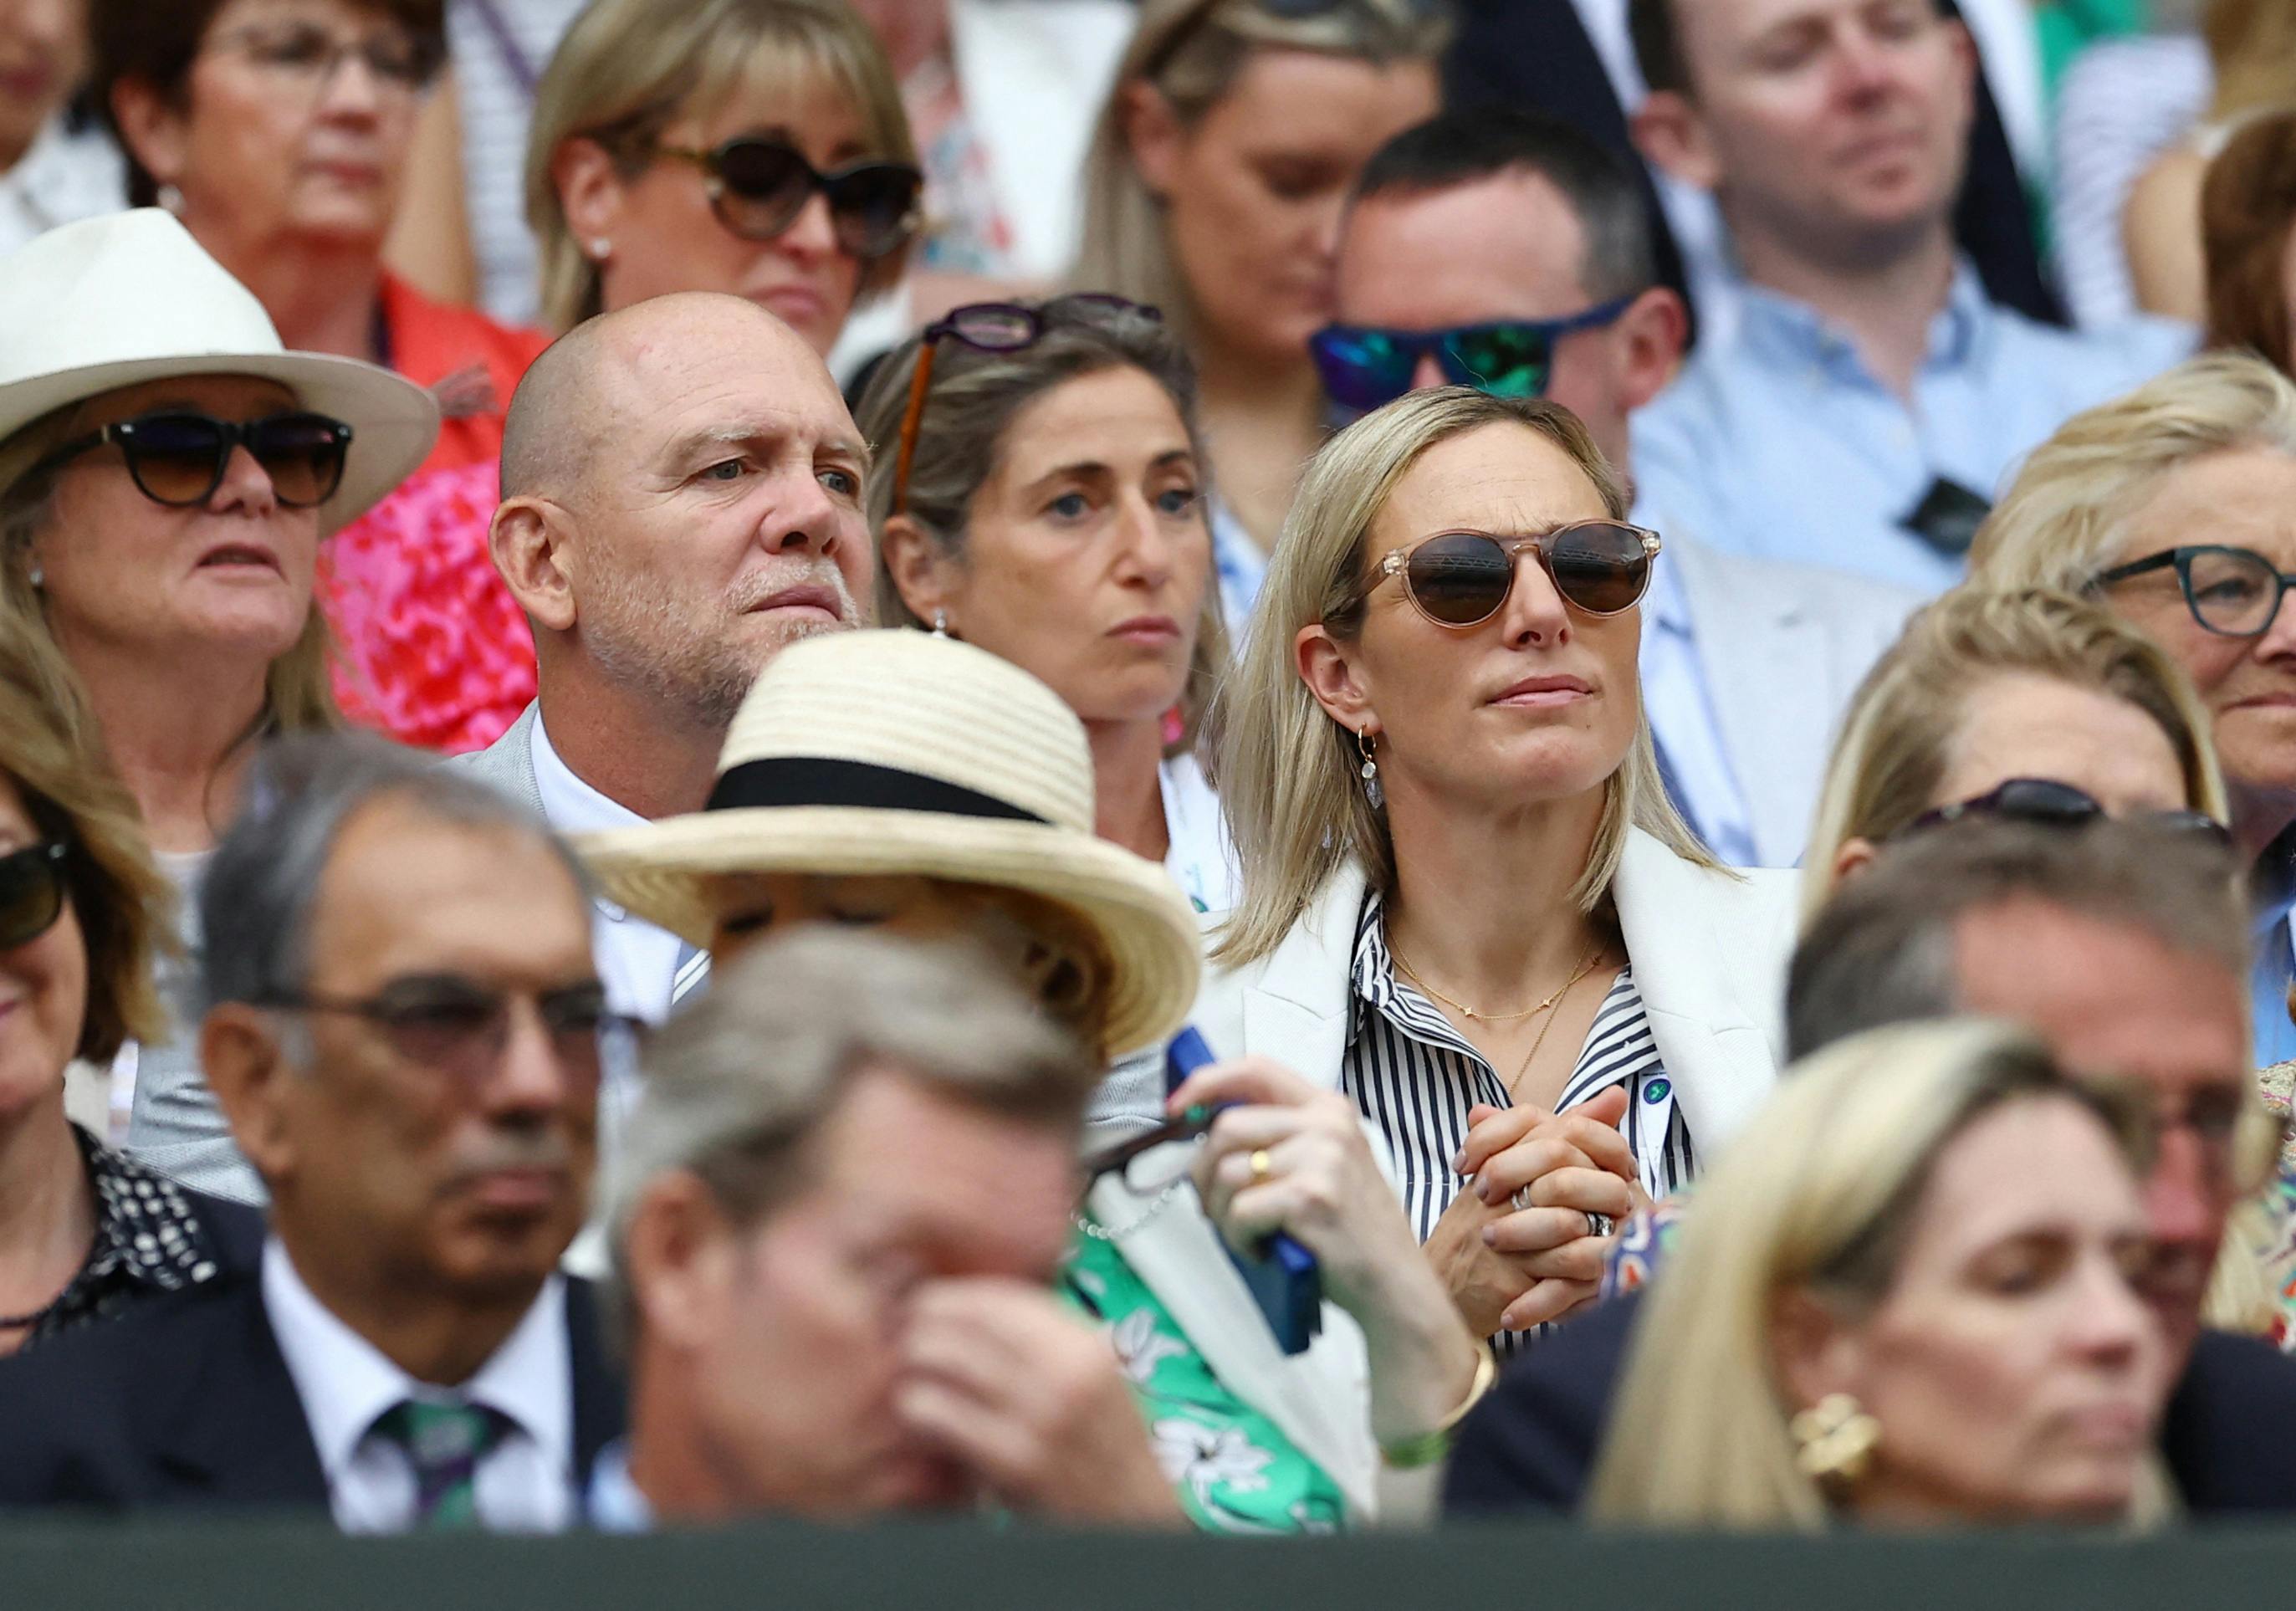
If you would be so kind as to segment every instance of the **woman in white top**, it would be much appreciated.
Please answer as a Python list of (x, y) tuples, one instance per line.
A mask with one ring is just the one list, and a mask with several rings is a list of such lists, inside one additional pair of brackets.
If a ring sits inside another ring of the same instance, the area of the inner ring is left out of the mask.
[(872, 481), (870, 513), (880, 551), (879, 620), (959, 637), (1018, 664), (1054, 688), (1084, 721), (1093, 746), (1100, 835), (1166, 867), (1197, 911), (1225, 911), (1233, 902), (1234, 868), (1217, 804), (1194, 752), (1201, 715), (1226, 651), (1205, 514), (1205, 465), (1193, 419), (1193, 374), (1157, 312), (1107, 298), (1068, 298), (1040, 304), (976, 304), (960, 309), (895, 350), (879, 368), (857, 415), (883, 467)]
[[(1685, 829), (1663, 795), (1637, 683), (1638, 606), (1660, 550), (1658, 536), (1625, 524), (1626, 489), (1573, 415), (1555, 406), (1442, 388), (1399, 399), (1336, 436), (1308, 466), (1219, 714), (1219, 769), (1244, 874), (1240, 906), (1218, 932), (1195, 1023), (1216, 1056), (1267, 1056), (1351, 1097), (1380, 1139), (1414, 1225), (1471, 1329), (1485, 1336), (1554, 1319), (1592, 1295), (1611, 1222), (1641, 1196), (1669, 1193), (1734, 1138), (1771, 1086), (1782, 1050), (1777, 1016), (1793, 913), (1790, 875), (1725, 872)], [(1149, 1093), (1110, 1086), (1103, 1107), (1139, 1106)]]

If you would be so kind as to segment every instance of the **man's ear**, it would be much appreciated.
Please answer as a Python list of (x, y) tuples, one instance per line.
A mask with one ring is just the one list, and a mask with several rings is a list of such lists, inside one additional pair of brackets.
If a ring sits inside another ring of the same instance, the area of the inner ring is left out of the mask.
[(228, 1122), (234, 1141), (266, 1183), (291, 1177), (295, 1163), (291, 1126), (285, 1121), (284, 1106), (291, 1095), (288, 1083), (306, 1077), (285, 1056), (275, 1025), (264, 1009), (230, 1001), (213, 1007), (200, 1026), (198, 1053), (207, 1081)]
[(628, 1219), (621, 1246), (621, 1266), (645, 1336), (676, 1353), (705, 1346), (725, 1324), (724, 1314), (737, 1276), (743, 1239), (726, 1218), (704, 1181), (688, 1171), (673, 1169), (650, 1182)]
[(886, 519), (880, 542), (880, 558), (886, 575), (911, 614), (930, 626), (934, 622), (937, 612), (947, 612), (949, 630), (955, 634), (959, 627), (954, 604), (953, 569), (955, 563), (911, 515), (894, 514)]
[(562, 505), (538, 497), (520, 497), (504, 501), (497, 509), (489, 526), (488, 547), (495, 564), (516, 602), (537, 627), (562, 633), (572, 629), (578, 618), (572, 558), (573, 520)]
[(127, 151), (160, 185), (173, 185), (183, 173), (186, 163), (187, 131), (185, 117), (148, 80), (133, 76), (122, 78), (112, 86), (110, 98), (113, 117)]
[(1688, 97), (1677, 91), (1654, 91), (1629, 120), (1634, 143), (1645, 160), (1677, 180), (1710, 193), (1721, 180), (1720, 164), (1703, 119)]
[(1687, 312), (1679, 296), (1670, 288), (1660, 286), (1648, 289), (1636, 298), (1613, 328), (1613, 349), (1619, 366), (1618, 396), (1628, 415), (1647, 404), (1671, 382), (1680, 364), (1687, 331)]
[(553, 154), (549, 168), (570, 233), (587, 256), (591, 242), (612, 242), (624, 218), (626, 201), (623, 178), (611, 154), (596, 141), (585, 136), (566, 139)]
[(1304, 684), (1332, 719), (1358, 736), (1376, 737), (1382, 729), (1367, 690), (1363, 686), (1349, 650), (1320, 622), (1302, 628), (1295, 637), (1295, 668)]
[(1145, 80), (1135, 79), (1120, 86), (1119, 109), (1127, 145), (1134, 165), (1149, 192), (1161, 201), (1177, 188), (1184, 133), (1179, 118), (1160, 89)]

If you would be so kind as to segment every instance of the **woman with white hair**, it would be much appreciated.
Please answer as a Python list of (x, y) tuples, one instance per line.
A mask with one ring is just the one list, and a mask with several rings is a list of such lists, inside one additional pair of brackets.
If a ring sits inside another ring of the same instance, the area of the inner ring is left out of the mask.
[[(1267, 1056), (1348, 1097), (1376, 1132), (1416, 1232), (1471, 1330), (1486, 1336), (1554, 1319), (1592, 1295), (1611, 1226), (1644, 1197), (1669, 1195), (1740, 1132), (1770, 1086), (1781, 1052), (1777, 1013), (1792, 920), (1791, 875), (1723, 870), (1682, 825), (1662, 788), (1638, 685), (1639, 605), (1661, 551), (1660, 536), (1626, 523), (1626, 490), (1574, 416), (1554, 405), (1447, 388), (1410, 394), (1344, 430), (1308, 464), (1233, 678), (1215, 710), (1219, 777), (1243, 869), (1241, 904), (1218, 933), (1195, 1023), (1218, 1056)], [(1147, 1106), (1147, 1094), (1115, 1082), (1103, 1090), (1103, 1118)]]

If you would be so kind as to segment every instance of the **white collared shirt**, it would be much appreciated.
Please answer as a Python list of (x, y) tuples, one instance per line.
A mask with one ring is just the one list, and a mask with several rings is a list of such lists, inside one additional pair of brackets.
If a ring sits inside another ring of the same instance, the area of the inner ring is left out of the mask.
[(266, 1311), (310, 1426), (337, 1525), (347, 1533), (402, 1533), (412, 1525), (416, 1494), (415, 1475), (403, 1446), (373, 1430), (376, 1419), (406, 1400), (485, 1406), (512, 1425), (479, 1464), (475, 1478), (477, 1514), (488, 1531), (560, 1533), (578, 1518), (572, 1440), (572, 1385), (562, 1279), (552, 1276), (519, 1326), (470, 1380), (452, 1391), (415, 1381), (324, 1306), (301, 1281), (282, 1244), (273, 1237), (264, 1249), (261, 1278)]
[[(1760, 859), (1746, 797), (1725, 750), (1719, 719), (1701, 659), (1694, 624), (1678, 563), (1661, 552), (1644, 603), (1639, 666), (1644, 711), (1684, 799), (1677, 802), (1715, 856), (1731, 867), (1757, 867)], [(1637, 522), (1668, 533), (1671, 528), (1639, 505), (1633, 514)]]

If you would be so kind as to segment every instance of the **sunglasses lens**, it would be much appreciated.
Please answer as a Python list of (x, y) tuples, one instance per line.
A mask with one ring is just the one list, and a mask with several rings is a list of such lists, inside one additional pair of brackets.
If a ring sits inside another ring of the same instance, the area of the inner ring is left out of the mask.
[(64, 888), (62, 872), (45, 847), (33, 847), (0, 858), (0, 950), (26, 944), (50, 928), (61, 915)]
[(2227, 850), (2231, 844), (2229, 830), (2226, 825), (2201, 811), (2185, 810), (2166, 811), (2152, 814), (2150, 819), (2156, 826), (2180, 836), (2189, 836)]
[(2188, 596), (2192, 612), (2200, 624), (2219, 634), (2250, 637), (2263, 632), (2269, 625), (2277, 603), (2278, 585), (2275, 569), (2259, 555), (2242, 549), (2210, 549), (2193, 553), (2188, 564)]
[(916, 170), (897, 164), (871, 162), (844, 171), (828, 179), (825, 187), (840, 245), (852, 257), (868, 260), (886, 255), (898, 248), (913, 228), (914, 210), (922, 181)]
[(994, 351), (1015, 350), (1029, 346), (1037, 339), (1037, 321), (1029, 309), (1011, 304), (984, 303), (958, 308), (947, 317), (948, 332), (975, 349)]
[(350, 432), (339, 422), (323, 415), (306, 414), (278, 416), (256, 423), (251, 428), (250, 448), (271, 480), (280, 502), (292, 507), (311, 507), (324, 502), (340, 486)]
[(2072, 785), (2048, 779), (2012, 779), (1993, 791), (1992, 807), (1996, 815), (2028, 822), (2067, 826), (2085, 823), (2104, 815), (2103, 807), (2090, 794)]
[(1606, 615), (1620, 613), (1639, 603), (1649, 580), (1650, 559), (1640, 533), (1625, 526), (1591, 522), (1556, 531), (1549, 554), (1549, 568), (1558, 593), (1569, 603), (1589, 614)]
[(765, 239), (780, 234), (792, 223), (812, 193), (814, 173), (802, 154), (783, 144), (758, 139), (735, 139), (718, 149), (716, 168), (724, 188), (718, 199), (720, 212), (731, 228), (746, 238)]
[(1494, 396), (1527, 399), (1543, 397), (1551, 370), (1551, 345), (1544, 332), (1524, 325), (1493, 325), (1458, 332), (1443, 343), (1447, 375), (1454, 382)]
[(1390, 332), (1360, 327), (1332, 326), (1319, 332), (1310, 340), (1311, 351), (1328, 396), (1343, 407), (1365, 413), (1404, 395), (1409, 389), (1418, 353)]
[(1445, 625), (1464, 627), (1489, 619), (1503, 605), (1512, 585), (1513, 566), (1505, 549), (1490, 537), (1465, 533), (1439, 536), (1425, 541), (1412, 551), (1405, 573), (1413, 599), (1429, 617)]
[(193, 505), (203, 502), (215, 491), (223, 458), (223, 426), (213, 418), (194, 415), (152, 416), (131, 422), (131, 428), (123, 437), (123, 448), (130, 472), (140, 488), (155, 501), (172, 505)]

